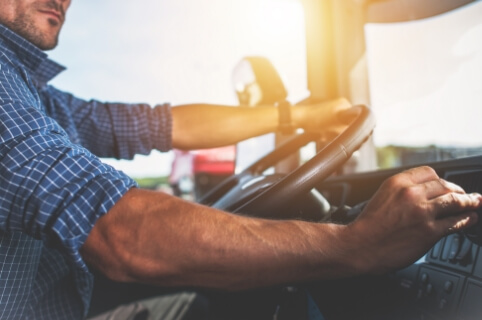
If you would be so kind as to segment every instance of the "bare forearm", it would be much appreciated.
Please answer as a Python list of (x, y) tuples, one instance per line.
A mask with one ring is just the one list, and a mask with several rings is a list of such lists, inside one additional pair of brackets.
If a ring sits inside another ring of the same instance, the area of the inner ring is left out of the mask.
[(157, 193), (133, 189), (106, 215), (100, 219), (81, 251), (86, 260), (102, 270), (109, 276), (117, 280), (151, 283), (168, 286), (192, 286), (240, 289), (314, 279), (329, 278), (351, 275), (363, 271), (355, 263), (352, 250), (341, 237), (344, 226), (311, 224), (298, 221), (284, 222), (247, 218), (229, 214)]
[(173, 123), (173, 147), (181, 149), (193, 149), (208, 148), (229, 145), (251, 137), (268, 133), (276, 130), (278, 124), (277, 111), (275, 107), (244, 108), (223, 106), (207, 105), (187, 105), (172, 107)]
[[(173, 141), (173, 147), (180, 149), (194, 149), (218, 147), (233, 144), (252, 137), (276, 131), (279, 124), (279, 115), (277, 107), (271, 106), (260, 106), (255, 108), (223, 106), (200, 104), (172, 107), (173, 125), (172, 137)], [(334, 125), (339, 124), (341, 119), (337, 115), (339, 111), (346, 110), (352, 106), (344, 99), (335, 99), (312, 105), (297, 106), (291, 108), (291, 122), (294, 127), (318, 131), (328, 129)]]
[(439, 178), (432, 168), (420, 167), (398, 174), (385, 181), (357, 219), (349, 225), (320, 224), (297, 221), (276, 221), (242, 217), (192, 203), (164, 194), (145, 190), (132, 189), (103, 217), (99, 219), (81, 250), (82, 255), (87, 261), (113, 279), (171, 286), (193, 286), (238, 289), (265, 286), (317, 279), (330, 279), (365, 273), (380, 273), (404, 267), (418, 259), (443, 236), (474, 225), (479, 218), (475, 211), (482, 206), (482, 196), (478, 194), (467, 194), (459, 187)]

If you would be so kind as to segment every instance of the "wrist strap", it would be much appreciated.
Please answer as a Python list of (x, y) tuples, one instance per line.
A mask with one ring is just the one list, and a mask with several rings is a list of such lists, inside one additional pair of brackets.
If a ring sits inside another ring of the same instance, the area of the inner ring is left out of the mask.
[(276, 104), (278, 109), (279, 121), (279, 131), (284, 134), (292, 134), (294, 130), (291, 120), (291, 106), (289, 102), (285, 100), (284, 100), (282, 101), (281, 101)]

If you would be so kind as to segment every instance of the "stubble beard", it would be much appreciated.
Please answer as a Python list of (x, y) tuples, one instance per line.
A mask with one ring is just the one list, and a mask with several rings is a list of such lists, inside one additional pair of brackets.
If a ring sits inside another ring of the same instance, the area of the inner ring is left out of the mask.
[[(17, 16), (15, 20), (11, 22), (11, 29), (27, 40), (32, 43), (38, 47), (42, 50), (50, 50), (56, 47), (58, 43), (59, 31), (52, 37), (45, 35), (42, 31), (38, 29), (32, 21), (31, 17), (26, 13), (25, 13)], [(53, 27), (59, 24), (54, 19), (48, 21)]]
[[(50, 50), (56, 47), (58, 43), (59, 33), (65, 17), (65, 12), (63, 8), (53, 0), (46, 2), (35, 2), (30, 9), (18, 14), (13, 21), (6, 23), (7, 27), (11, 28), (15, 32), (38, 47), (43, 50)], [(35, 25), (35, 15), (36, 11), (44, 10), (51, 9), (60, 12), (62, 21), (62, 23), (55, 19), (47, 19), (48, 23), (52, 29), (57, 29), (54, 31), (46, 31)], [(55, 35), (51, 33), (55, 31)]]

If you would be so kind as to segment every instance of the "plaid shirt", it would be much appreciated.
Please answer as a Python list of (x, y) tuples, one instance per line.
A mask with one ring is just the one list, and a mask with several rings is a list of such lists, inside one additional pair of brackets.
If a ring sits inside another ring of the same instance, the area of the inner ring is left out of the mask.
[(101, 103), (97, 101), (85, 101), (47, 85), (48, 81), (64, 68), (48, 59), (45, 53), (0, 24), (0, 319), (77, 319), (85, 317), (88, 310), (92, 288), (92, 276), (79, 253), (81, 247), (97, 219), (107, 212), (128, 189), (135, 186), (135, 182), (124, 174), (101, 162), (98, 157), (130, 158), (139, 153), (147, 154), (153, 149), (164, 151), (171, 149), (171, 115), (167, 104), (153, 108), (144, 104), (133, 104)]

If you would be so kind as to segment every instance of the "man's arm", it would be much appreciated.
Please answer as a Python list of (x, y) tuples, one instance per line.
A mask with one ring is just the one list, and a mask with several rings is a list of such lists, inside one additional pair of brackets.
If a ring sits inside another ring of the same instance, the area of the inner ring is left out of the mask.
[(337, 278), (366, 273), (376, 273), (403, 267), (415, 261), (443, 236), (471, 225), (477, 221), (477, 215), (472, 211), (481, 205), (481, 195), (467, 195), (458, 187), (442, 180), (430, 168), (422, 167), (399, 174), (387, 180), (369, 203), (358, 219), (350, 225), (321, 224), (298, 221), (274, 221), (238, 216), (188, 202), (160, 193), (145, 190), (131, 189), (106, 215), (99, 219), (82, 248), (81, 253), (87, 262), (104, 272), (107, 276), (120, 281), (149, 283), (166, 286), (194, 286), (230, 289), (241, 289), (319, 279)]
[[(210, 105), (185, 105), (172, 108), (173, 127), (172, 136), (174, 148), (189, 150), (193, 149), (208, 148), (233, 144), (252, 137), (276, 131), (278, 127), (278, 109), (273, 106), (262, 106), (254, 108)], [(292, 123), (295, 128), (303, 128), (314, 131), (330, 130), (339, 125), (346, 124), (346, 120), (339, 117), (340, 112), (351, 109), (350, 103), (345, 99), (340, 98), (316, 104), (291, 107), (291, 115)]]
[[(82, 252), (86, 260), (114, 279), (130, 282), (142, 282), (167, 286), (189, 286), (212, 287), (228, 289), (241, 289), (292, 281), (303, 275), (313, 274), (315, 262), (323, 256), (336, 257), (339, 230), (335, 230), (344, 227), (332, 225), (317, 225), (296, 221), (283, 222), (248, 218), (223, 212), (153, 191), (131, 189), (110, 212), (98, 221), (83, 248)], [(332, 268), (326, 258), (325, 269), (333, 269), (330, 273), (337, 272), (342, 266), (349, 266), (348, 261), (332, 261)], [(323, 240), (331, 244), (321, 249), (318, 242)], [(356, 270), (345, 270), (346, 274)]]

